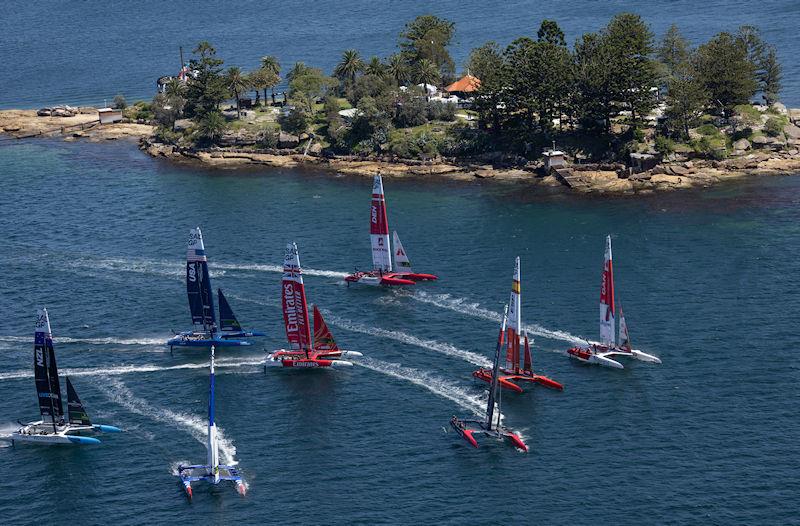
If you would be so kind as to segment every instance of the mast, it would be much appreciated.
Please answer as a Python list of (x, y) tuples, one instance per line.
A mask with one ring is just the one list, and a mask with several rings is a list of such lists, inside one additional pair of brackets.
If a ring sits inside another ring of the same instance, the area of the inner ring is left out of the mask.
[(210, 378), (209, 397), (208, 416), (209, 420), (208, 425), (208, 441), (207, 448), (209, 468), (215, 484), (219, 482), (220, 478), (219, 469), (219, 457), (217, 439), (217, 430), (215, 422), (215, 346), (212, 344), (210, 354)]
[(375, 175), (373, 183), (370, 222), (370, 236), (372, 249), (373, 265), (373, 269), (382, 272), (392, 272), (392, 267), (390, 253), (391, 253), (389, 237), (389, 231), (385, 200), (381, 175)]
[(216, 335), (217, 330), (213, 296), (201, 229), (198, 227), (190, 231), (187, 253), (187, 271), (186, 276), (187, 292), (193, 324), (202, 324), (204, 332), (209, 332), (213, 339)]
[(488, 430), (493, 429), (493, 419), (495, 407), (495, 400), (497, 396), (498, 386), (498, 379), (500, 356), (504, 337), (506, 330), (506, 325), (508, 317), (508, 305), (505, 305), (501, 327), (498, 338), (493, 367), (492, 377), (487, 408), (487, 420)]
[(307, 357), (312, 344), (312, 339), (307, 305), (297, 246), (295, 243), (288, 243), (286, 249), (284, 263), (282, 283), (282, 304), (286, 334), (291, 349), (304, 351)]
[(516, 256), (512, 286), (508, 308), (508, 335), (506, 359), (506, 368), (518, 373), (519, 369), (519, 355), (521, 327), (521, 277), (520, 258)]
[(615, 334), (615, 318), (614, 285), (611, 240), (611, 236), (607, 235), (601, 286), (600, 301), (600, 338), (602, 343), (607, 346), (613, 347), (616, 341)]
[(43, 418), (49, 416), (53, 427), (53, 431), (57, 433), (57, 418), (63, 417), (63, 409), (57, 367), (52, 339), (49, 317), (46, 309), (42, 309), (37, 312), (37, 320), (35, 328), (34, 359), (34, 370), (35, 382), (40, 413)]

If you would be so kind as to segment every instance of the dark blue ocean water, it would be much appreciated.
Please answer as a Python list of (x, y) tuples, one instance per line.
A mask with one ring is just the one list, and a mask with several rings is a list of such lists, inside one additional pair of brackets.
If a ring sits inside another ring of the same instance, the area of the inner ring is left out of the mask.
[[(800, 462), (797, 342), (800, 221), (800, 178), (757, 178), (738, 185), (634, 199), (587, 199), (528, 194), (523, 187), (417, 180), (386, 180), (390, 224), (399, 231), (417, 269), (438, 273), (441, 281), (404, 292), (344, 287), (340, 273), (368, 265), (367, 212), (371, 180), (295, 170), (207, 172), (148, 158), (128, 143), (81, 144), (41, 141), (0, 144), (2, 187), (0, 213), (0, 426), (7, 432), (16, 420), (37, 416), (31, 364), (35, 309), (49, 307), (60, 368), (68, 370), (93, 419), (125, 428), (96, 448), (0, 448), (0, 509), (5, 524), (72, 523), (78, 518), (85, 524), (237, 523), (370, 524), (382, 523), (723, 524), (789, 524), (797, 521)], [(241, 320), (270, 334), (254, 348), (219, 352), (218, 420), (224, 439), (223, 460), (238, 462), (250, 488), (243, 500), (230, 488), (196, 488), (194, 503), (188, 504), (172, 471), (178, 461), (203, 461), (207, 375), (205, 354), (189, 351), (167, 352), (160, 342), (189, 322), (182, 272), (188, 229), (202, 225), (215, 284), (224, 288)], [(446, 428), (449, 417), (482, 410), (486, 385), (474, 383), (469, 373), (491, 356), (498, 326), (494, 318), (507, 298), (514, 256), (523, 264), (523, 317), (533, 333), (536, 367), (566, 385), (564, 393), (539, 389), (502, 399), (506, 423), (522, 432), (532, 450), (527, 455), (488, 441), (475, 451)], [(264, 352), (283, 345), (278, 269), (287, 240), (299, 243), (309, 299), (323, 307), (339, 344), (365, 354), (360, 366), (345, 370), (263, 373), (258, 364)], [(596, 337), (597, 298), (604, 238), (609, 232), (614, 239), (617, 292), (626, 309), (634, 346), (662, 357), (663, 366), (633, 362), (622, 371), (578, 365), (562, 354), (575, 337)]]
[(518, 36), (533, 36), (543, 18), (556, 19), (572, 42), (582, 33), (601, 29), (613, 15), (627, 10), (643, 15), (659, 37), (674, 22), (696, 44), (721, 31), (733, 31), (744, 23), (760, 27), (766, 40), (776, 45), (785, 71), (783, 99), (788, 105), (800, 106), (800, 46), (796, 37), (800, 6), (796, 0), (770, 0), (762, 2), (671, 0), (657, 2), (644, 0), (595, 0), (478, 2), (461, 0), (420, 1), (398, 0), (321, 2), (238, 0), (216, 4), (196, 0), (86, 1), (60, 2), (45, 0), (37, 2), (0, 2), (0, 47), (5, 61), (0, 71), (0, 107), (35, 107), (48, 104), (102, 104), (121, 92), (130, 100), (152, 98), (158, 76), (177, 73), (180, 66), (178, 47), (190, 50), (201, 40), (211, 41), (227, 64), (253, 69), (262, 55), (277, 55), (286, 69), (298, 60), (330, 71), (345, 49), (356, 48), (366, 57), (373, 55), (385, 57), (396, 50), (397, 36), (405, 23), (420, 14), (432, 13), (455, 21), (457, 30), (452, 50), (460, 71), (470, 49), (492, 39), (504, 46)]

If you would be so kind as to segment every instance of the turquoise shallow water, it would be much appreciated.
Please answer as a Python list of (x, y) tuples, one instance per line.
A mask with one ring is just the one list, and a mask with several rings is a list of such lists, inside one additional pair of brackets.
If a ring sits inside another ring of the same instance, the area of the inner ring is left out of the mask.
[[(390, 219), (419, 270), (437, 273), (441, 281), (404, 292), (343, 287), (340, 273), (370, 265), (366, 220), (371, 180), (296, 170), (208, 172), (149, 159), (128, 143), (96, 144), (37, 141), (0, 144), (2, 175), (0, 287), (0, 428), (37, 415), (30, 361), (35, 308), (49, 307), (60, 368), (68, 370), (93, 419), (125, 428), (96, 448), (0, 448), (0, 461), (9, 475), (0, 479), (0, 510), (9, 525), (39, 522), (30, 513), (53, 509), (53, 521), (132, 524), (177, 522), (373, 523), (538, 522), (581, 524), (789, 523), (796, 520), (800, 449), (796, 414), (798, 369), (796, 351), (800, 178), (756, 178), (736, 186), (631, 199), (600, 200), (525, 193), (524, 187), (420, 180), (386, 180)], [(241, 320), (270, 334), (254, 348), (219, 352), (218, 419), (224, 438), (223, 459), (237, 461), (251, 489), (244, 500), (228, 488), (196, 490), (194, 503), (188, 504), (171, 470), (178, 461), (202, 461), (207, 375), (204, 355), (189, 351), (167, 352), (160, 342), (189, 323), (182, 273), (188, 229), (202, 226), (215, 284), (224, 288)], [(523, 258), (523, 317), (535, 337), (535, 366), (567, 387), (562, 393), (540, 389), (503, 399), (506, 422), (522, 432), (532, 449), (527, 456), (495, 443), (474, 451), (445, 428), (451, 414), (467, 415), (483, 406), (486, 385), (473, 383), (470, 372), (492, 354), (499, 310), (507, 298), (514, 256)], [(264, 374), (257, 364), (264, 352), (283, 345), (278, 269), (287, 240), (299, 245), (310, 300), (324, 308), (339, 344), (366, 354), (361, 367), (307, 374)], [(595, 338), (598, 288), (605, 234), (613, 236), (618, 298), (623, 302), (635, 346), (663, 358), (663, 366), (632, 362), (623, 372), (583, 366), (562, 355), (574, 337)]]
[(197, 0), (158, 1), (56, 2), (49, 0), (34, 2), (0, 2), (0, 49), (4, 50), (5, 64), (0, 70), (0, 107), (32, 107), (57, 104), (102, 104), (121, 92), (130, 100), (152, 98), (158, 76), (177, 73), (180, 66), (178, 46), (189, 52), (201, 39), (212, 42), (229, 65), (238, 65), (247, 70), (257, 67), (261, 55), (277, 55), (287, 71), (296, 60), (331, 71), (345, 49), (356, 48), (366, 57), (374, 55), (385, 57), (396, 51), (397, 36), (406, 22), (421, 14), (432, 13), (455, 21), (457, 33), (451, 49), (460, 71), (470, 50), (492, 39), (504, 46), (519, 36), (534, 36), (543, 18), (557, 19), (571, 43), (584, 32), (599, 30), (618, 12), (629, 11), (642, 15), (659, 36), (674, 22), (696, 44), (721, 31), (734, 31), (742, 24), (758, 25), (766, 40), (776, 45), (785, 70), (783, 100), (789, 105), (800, 107), (800, 44), (795, 35), (800, 6), (796, 0), (774, 0), (760, 2), (673, 0), (657, 2), (642, 0), (542, 0), (535, 2), (520, 0), (491, 3), (457, 0), (345, 1), (333, 2), (234, 0), (216, 6)]

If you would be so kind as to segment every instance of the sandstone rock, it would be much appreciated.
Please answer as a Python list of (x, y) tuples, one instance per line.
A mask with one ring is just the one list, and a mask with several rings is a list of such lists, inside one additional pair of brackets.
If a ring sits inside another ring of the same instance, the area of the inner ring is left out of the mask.
[(757, 136), (752, 138), (752, 143), (754, 147), (759, 148), (764, 147), (770, 144), (770, 140), (768, 137), (762, 136)]
[(282, 131), (279, 134), (278, 145), (282, 148), (293, 148), (298, 146), (299, 142), (299, 137)]
[(683, 167), (690, 169), (694, 167), (694, 163), (692, 161), (688, 161), (683, 164)]
[(561, 184), (553, 175), (549, 175), (541, 179), (541, 183), (542, 185), (554, 187), (561, 186)]
[(97, 113), (97, 109), (93, 107), (79, 107), (78, 109), (78, 113), (83, 114), (91, 114), (93, 115)]
[(743, 150), (741, 151), (747, 150), (751, 148), (751, 144), (750, 143), (745, 137), (734, 142), (733, 145), (734, 150)]
[(17, 132), (21, 130), (21, 127), (17, 125), (8, 125), (2, 129), (6, 132)]
[(788, 112), (787, 108), (783, 103), (779, 102), (775, 102), (771, 107), (773, 110), (779, 113), (784, 115), (788, 114)]
[(655, 175), (650, 178), (650, 183), (660, 186), (672, 188), (687, 188), (692, 186), (690, 181), (687, 178), (673, 175)]
[(794, 123), (795, 124), (800, 124), (800, 109), (790, 109), (789, 111), (788, 109), (789, 117), (790, 121)]
[(800, 138), (800, 127), (794, 124), (789, 123), (785, 126), (783, 131), (787, 138), (795, 140)]
[(686, 175), (689, 173), (689, 169), (679, 165), (673, 165), (669, 167), (668, 171), (675, 175), (679, 176), (682, 175)]
[(75, 115), (73, 111), (69, 109), (64, 107), (65, 108), (54, 108), (51, 113), (51, 116), (56, 117), (71, 117)]
[(318, 142), (313, 142), (308, 151), (309, 154), (317, 155), (321, 153), (322, 151), (322, 144)]
[(661, 165), (658, 165), (653, 168), (651, 172), (654, 176), (658, 174), (663, 175), (667, 173), (667, 172), (665, 167)]

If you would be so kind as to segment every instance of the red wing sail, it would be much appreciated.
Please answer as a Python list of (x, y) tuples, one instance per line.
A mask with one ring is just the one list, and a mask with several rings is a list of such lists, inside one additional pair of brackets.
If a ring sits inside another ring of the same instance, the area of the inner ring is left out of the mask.
[(333, 351), (340, 351), (324, 319), (320, 310), (315, 305), (313, 309), (314, 329), (314, 349), (318, 351), (324, 351), (328, 352)]
[(601, 341), (606, 345), (613, 346), (615, 342), (615, 312), (613, 267), (611, 241), (611, 237), (607, 236), (602, 278), (600, 300), (600, 331)]
[(370, 236), (372, 249), (373, 265), (373, 269), (388, 272), (392, 270), (390, 253), (389, 232), (385, 200), (381, 175), (375, 175), (373, 184), (370, 219)]
[(282, 303), (287, 339), (292, 350), (308, 351), (312, 345), (308, 312), (297, 247), (295, 243), (289, 243), (287, 247), (285, 256), (282, 283)]
[(524, 338), (524, 363), (523, 368), (524, 372), (528, 373), (532, 373), (532, 359), (527, 332)]

